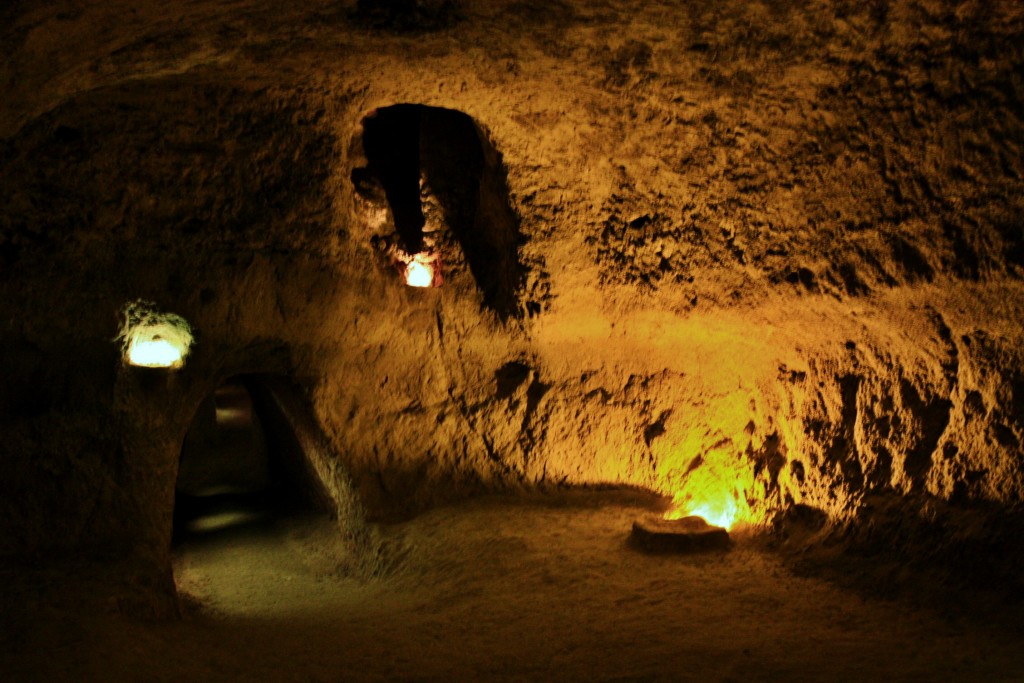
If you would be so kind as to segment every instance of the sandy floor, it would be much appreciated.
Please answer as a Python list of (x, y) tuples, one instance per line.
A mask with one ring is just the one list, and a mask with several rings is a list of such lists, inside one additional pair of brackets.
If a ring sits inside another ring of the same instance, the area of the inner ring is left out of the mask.
[(176, 565), (178, 586), (204, 605), (180, 623), (146, 622), (115, 615), (65, 619), (58, 629), (36, 629), (51, 634), (54, 643), (24, 642), (9, 665), (7, 680), (129, 680), (450, 681), (454, 680), (741, 681), (1024, 680), (1021, 636), (965, 617), (953, 618), (897, 602), (868, 599), (817, 579), (795, 576), (773, 555), (743, 540), (728, 554), (693, 557), (644, 555), (624, 542), (632, 519), (645, 511), (639, 502), (597, 494), (539, 503), (500, 499), (484, 500), (434, 511), (385, 531), (397, 559), (390, 577), (362, 582), (338, 575), (339, 554), (329, 524), (317, 519), (293, 519), (217, 532), (181, 548)]

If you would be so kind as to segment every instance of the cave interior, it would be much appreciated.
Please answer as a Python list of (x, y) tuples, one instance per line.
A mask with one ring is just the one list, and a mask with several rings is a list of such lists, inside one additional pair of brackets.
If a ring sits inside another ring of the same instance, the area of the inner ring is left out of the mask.
[(1013, 0), (652, 0), (342, 0), (157, 3), (15, 0), (0, 7), (0, 421), (0, 677), (4, 680), (588, 681), (771, 680), (1024, 680), (1024, 58), (1024, 7)]

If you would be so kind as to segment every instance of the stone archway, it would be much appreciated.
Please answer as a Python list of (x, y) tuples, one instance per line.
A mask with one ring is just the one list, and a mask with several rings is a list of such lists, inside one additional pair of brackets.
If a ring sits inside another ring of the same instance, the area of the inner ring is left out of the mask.
[(175, 490), (174, 536), (178, 539), (192, 534), (217, 531), (227, 527), (265, 521), (269, 518), (303, 511), (337, 514), (337, 506), (329, 483), (322, 478), (322, 454), (315, 451), (318, 440), (315, 424), (303, 408), (296, 390), (286, 378), (272, 375), (249, 374), (229, 377), (203, 399), (197, 408), (183, 442)]

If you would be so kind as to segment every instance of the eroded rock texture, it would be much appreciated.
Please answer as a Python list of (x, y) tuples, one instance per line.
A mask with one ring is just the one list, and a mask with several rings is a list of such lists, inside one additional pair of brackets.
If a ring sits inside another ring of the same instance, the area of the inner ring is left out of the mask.
[[(318, 462), (340, 507), (387, 517), (481, 491), (557, 485), (629, 484), (677, 496), (682, 505), (731, 503), (740, 519), (764, 525), (795, 506), (868, 529), (876, 496), (918, 518), (930, 502), (1011, 511), (1024, 495), (1024, 331), (1021, 80), (1024, 16), (1017, 2), (491, 2), (283, 3), (250, 0), (240, 3), (15, 3), (0, 12), (0, 163), (3, 419), (0, 550), (5, 554), (92, 550), (127, 551), (165, 564), (178, 455), (195, 408), (225, 377), (268, 372), (298, 383), (327, 445)], [(408, 289), (382, 245), (399, 244), (396, 207), (367, 131), (393, 105), (418, 105), (415, 131), (399, 116), (385, 138), (413, 140), (403, 157), (420, 176), (419, 216), (447, 265), (442, 288)], [(113, 339), (123, 304), (143, 298), (189, 319), (199, 343), (185, 368), (169, 375), (124, 367)]]

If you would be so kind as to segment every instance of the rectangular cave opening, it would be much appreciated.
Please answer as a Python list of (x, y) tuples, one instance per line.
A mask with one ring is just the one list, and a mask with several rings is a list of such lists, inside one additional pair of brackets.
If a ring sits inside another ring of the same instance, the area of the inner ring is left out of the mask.
[(443, 274), (459, 281), (464, 273), (483, 295), (483, 303), (504, 318), (520, 314), (517, 298), (525, 273), (519, 259), (519, 246), (524, 240), (519, 231), (519, 221), (510, 206), (502, 158), (477, 122), (464, 112), (438, 107), (404, 103), (375, 109), (364, 116), (357, 144), (365, 155), (365, 164), (355, 167), (350, 175), (355, 192), (362, 200), (381, 209), (389, 218), (381, 231), (373, 235), (372, 242), (402, 272), (408, 284), (415, 286), (439, 286)]

